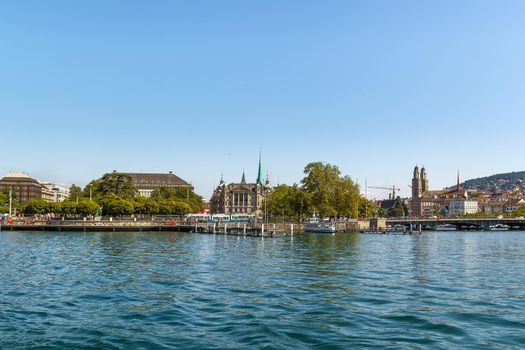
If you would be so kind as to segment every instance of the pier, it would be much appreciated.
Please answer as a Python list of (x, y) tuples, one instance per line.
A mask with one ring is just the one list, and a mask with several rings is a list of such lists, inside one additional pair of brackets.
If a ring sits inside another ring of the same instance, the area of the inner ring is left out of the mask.
[[(21, 231), (108, 232), (188, 232), (210, 234), (221, 234), (241, 236), (271, 237), (279, 234), (291, 235), (304, 233), (304, 224), (297, 222), (281, 222), (277, 223), (249, 222), (202, 222), (179, 220), (156, 221), (152, 220), (102, 220), (98, 221), (82, 220), (29, 220), (25, 219), (1, 224), (0, 231)], [(506, 225), (511, 230), (525, 230), (525, 218), (477, 218), (423, 219), (387, 219), (355, 220), (329, 223), (335, 228), (335, 232), (349, 232), (399, 234), (408, 234), (431, 230), (435, 230), (441, 225), (454, 225), (458, 231), (467, 230), (489, 230), (492, 225)]]
[(517, 218), (505, 217), (501, 218), (493, 217), (462, 217), (460, 218), (443, 218), (413, 219), (408, 218), (398, 219), (387, 219), (386, 223), (391, 226), (402, 225), (408, 228), (412, 227), (412, 231), (419, 227), (423, 230), (436, 230), (437, 227), (441, 225), (454, 225), (457, 230), (488, 230), (491, 226), (498, 225), (504, 225), (508, 226), (510, 230), (525, 230), (525, 218)]
[[(146, 220), (103, 220), (99, 221), (69, 220), (29, 220), (17, 220), (9, 224), (4, 223), (0, 226), (0, 230), (5, 231), (60, 231), (69, 232), (77, 231), (86, 232), (133, 232), (137, 231), (168, 232), (187, 232), (211, 234), (221, 234), (247, 236), (274, 236), (278, 234), (291, 235), (304, 233), (304, 224), (297, 222), (266, 223), (260, 222), (202, 222), (179, 220), (156, 221)], [(337, 232), (350, 232), (359, 230), (359, 226), (357, 221), (347, 221), (343, 222), (335, 222), (331, 223)]]

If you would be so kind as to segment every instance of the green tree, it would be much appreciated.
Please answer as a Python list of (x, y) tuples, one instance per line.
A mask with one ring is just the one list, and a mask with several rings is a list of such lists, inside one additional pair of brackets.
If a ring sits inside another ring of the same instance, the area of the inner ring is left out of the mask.
[(154, 200), (149, 199), (145, 201), (144, 208), (144, 214), (152, 215), (157, 214), (159, 213), (160, 207), (158, 202)]
[(289, 219), (300, 220), (306, 216), (310, 216), (312, 214), (311, 207), (311, 195), (300, 188), (295, 183), (293, 186), (283, 185), (276, 186), (269, 194), (267, 200), (268, 212), (270, 216), (285, 219)]
[(315, 162), (307, 165), (304, 170), (305, 176), (302, 181), (302, 186), (303, 190), (311, 195), (311, 203), (315, 211), (318, 212), (320, 217), (357, 217), (361, 198), (358, 185), (348, 176), (342, 176), (338, 167), (320, 162)]
[(340, 171), (337, 166), (333, 166), (329, 164), (325, 164), (321, 162), (316, 162), (314, 163), (310, 163), (305, 167), (304, 172), (305, 176), (302, 180), (303, 189), (312, 195), (312, 205), (321, 217), (332, 217), (337, 215), (337, 210), (333, 207), (334, 199), (334, 191), (340, 179)]
[(181, 201), (174, 201), (172, 208), (173, 208), (173, 213), (177, 215), (184, 215), (188, 214), (192, 212), (192, 208), (191, 207), (188, 203)]
[(87, 200), (81, 200), (76, 207), (76, 213), (83, 216), (95, 216), (100, 210), (100, 205), (93, 201)]
[[(0, 213), (8, 213), (9, 211), (9, 190), (5, 190), (2, 192), (0, 192)], [(12, 210), (13, 210), (19, 207), (18, 197), (16, 193), (13, 190), (12, 195), (12, 201), (11, 206)]]
[(100, 199), (100, 189), (99, 191), (100, 184), (98, 181), (94, 180), (87, 184), (84, 188), (82, 192), (84, 198), (90, 198), (96, 200), (96, 199)]
[(359, 208), (361, 200), (358, 186), (353, 181), (350, 177), (346, 176), (345, 177), (341, 177), (335, 182), (334, 189), (334, 193), (330, 201), (331, 205), (335, 210), (337, 217), (348, 217), (357, 218), (358, 216)]
[(401, 198), (398, 196), (396, 199), (395, 203), (393, 208), (389, 209), (387, 213), (387, 216), (392, 217), (401, 217), (406, 216), (405, 207), (405, 206)]
[(177, 199), (177, 192), (174, 188), (162, 186), (154, 190), (151, 195), (150, 198), (157, 201), (168, 200)]
[(24, 203), (22, 206), (21, 210), (23, 214), (27, 214), (31, 215), (36, 214), (46, 214), (50, 212), (50, 208), (49, 203), (41, 199), (33, 199), (35, 200), (30, 200)]
[(123, 199), (113, 199), (108, 202), (104, 207), (104, 212), (109, 215), (118, 216), (122, 216), (129, 215), (133, 214), (134, 210), (133, 202), (131, 200)]
[(75, 215), (76, 213), (77, 205), (76, 200), (74, 201), (67, 200), (60, 203), (59, 208), (59, 213), (65, 215), (66, 217), (68, 216)]
[(71, 185), (71, 186), (69, 190), (69, 195), (67, 199), (67, 200), (72, 201), (76, 201), (81, 200), (84, 196), (84, 194), (81, 188), (75, 184)]
[(194, 193), (194, 192), (191, 188), (187, 187), (171, 188), (173, 187), (160, 187), (154, 190), (150, 198), (158, 201), (167, 200), (175, 200), (182, 201), (186, 203), (190, 206), (192, 212), (198, 212), (204, 210), (204, 202), (202, 197)]
[(182, 201), (178, 200), (162, 200), (158, 201), (159, 209), (159, 214), (168, 215), (183, 215), (187, 214), (191, 212), (191, 207), (186, 203)]
[(279, 185), (273, 189), (270, 193), (267, 198), (267, 206), (268, 214), (273, 217), (288, 218), (292, 217), (296, 214), (294, 210), (291, 205), (292, 196), (291, 191), (291, 187), (287, 185)]
[(48, 203), (48, 213), (56, 214), (60, 214), (61, 210), (61, 203), (59, 202), (52, 202)]
[(159, 214), (159, 205), (158, 201), (150, 198), (146, 198), (139, 196), (135, 199), (134, 204), (134, 211), (136, 214), (149, 215)]
[(368, 200), (365, 198), (361, 196), (359, 202), (359, 216), (362, 217), (381, 217), (381, 215), (384, 216), (385, 212), (383, 209), (379, 210), (380, 209), (373, 200)]
[(378, 207), (377, 208), (376, 216), (382, 218), (387, 216), (387, 212), (384, 208)]
[(4, 192), (0, 192), (0, 213), (7, 213), (9, 210), (9, 194)]
[(516, 217), (524, 216), (525, 218), (525, 204), (521, 204), (519, 208), (511, 214), (514, 216), (518, 216)]
[[(138, 192), (134, 186), (132, 180), (131, 176), (129, 174), (113, 172), (105, 174), (98, 183), (92, 190), (97, 197), (98, 198), (103, 198), (112, 195), (122, 199), (133, 199), (137, 196)], [(89, 192), (89, 188), (86, 188), (87, 189)]]

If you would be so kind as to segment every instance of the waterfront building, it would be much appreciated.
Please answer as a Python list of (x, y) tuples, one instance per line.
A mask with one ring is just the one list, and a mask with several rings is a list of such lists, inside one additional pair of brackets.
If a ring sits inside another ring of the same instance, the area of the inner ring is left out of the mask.
[(241, 180), (241, 182), (226, 184), (222, 176), (218, 186), (214, 191), (210, 201), (210, 210), (211, 214), (252, 214), (261, 220), (264, 216), (264, 207), (266, 197), (271, 190), (271, 187), (268, 178), (263, 179), (263, 175), (261, 158), (259, 158), (258, 177), (254, 183), (247, 183), (244, 171)]
[(155, 189), (162, 187), (177, 188), (186, 188), (193, 191), (193, 186), (170, 171), (169, 173), (123, 173), (130, 176), (132, 180), (133, 184), (138, 191), (140, 195), (144, 197), (149, 198)]
[(505, 207), (506, 199), (500, 198), (489, 198), (484, 205), (484, 212), (488, 214), (491, 214), (502, 213), (505, 211)]
[(505, 212), (507, 213), (511, 213), (514, 211), (518, 210), (525, 202), (525, 200), (522, 198), (509, 198), (505, 206)]
[(411, 198), (409, 208), (410, 212), (410, 216), (415, 217), (430, 217), (434, 215), (434, 202), (432, 198), (426, 197), (420, 197), (418, 198)]
[(69, 197), (69, 189), (66, 187), (55, 183), (49, 182), (41, 182), (42, 188), (43, 193), (41, 194), (43, 199), (49, 202), (61, 202), (65, 200)]
[(513, 198), (509, 198), (508, 196), (501, 196), (489, 198), (486, 202), (484, 206), (484, 212), (488, 214), (494, 214), (511, 213), (516, 210), (520, 208), (521, 205), (525, 203), (525, 199), (517, 197)]
[(450, 206), (451, 202), (464, 201), (469, 200), (469, 191), (461, 188), (460, 183), (459, 173), (458, 171), (457, 184), (453, 189), (448, 188), (441, 190), (430, 190), (429, 186), (429, 182), (426, 170), (424, 166), (420, 171), (418, 166), (416, 165), (413, 172), (412, 185), (412, 196), (409, 207), (410, 215), (414, 217), (431, 217), (437, 212), (446, 213), (450, 213)]
[(459, 200), (451, 200), (448, 206), (448, 211), (449, 215), (460, 215), (473, 214), (478, 213), (479, 209), (478, 206), (478, 202), (474, 200), (459, 199)]
[(46, 186), (41, 183), (42, 187), (41, 186), (42, 192), (42, 197), (41, 195), (42, 200), (46, 201), (47, 202), (55, 202), (55, 194), (52, 190), (51, 188)]
[(11, 190), (15, 195), (20, 204), (34, 199), (43, 199), (43, 194), (42, 185), (38, 181), (27, 174), (13, 172), (9, 174), (0, 179), (0, 192), (6, 192)]

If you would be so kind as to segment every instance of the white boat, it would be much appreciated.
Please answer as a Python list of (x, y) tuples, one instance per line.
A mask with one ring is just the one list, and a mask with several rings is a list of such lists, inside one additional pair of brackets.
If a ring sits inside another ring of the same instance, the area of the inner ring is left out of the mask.
[(304, 224), (304, 231), (310, 233), (335, 233), (335, 227), (331, 226), (330, 224), (326, 223), (319, 222), (318, 218), (313, 218)]
[(511, 228), (507, 225), (501, 224), (497, 224), (489, 227), (489, 230), (494, 231), (507, 231)]
[(404, 225), (394, 225), (388, 229), (388, 231), (393, 232), (406, 232), (406, 226)]
[(443, 225), (439, 225), (436, 227), (436, 231), (456, 231), (457, 229), (455, 225), (451, 224), (441, 224)]

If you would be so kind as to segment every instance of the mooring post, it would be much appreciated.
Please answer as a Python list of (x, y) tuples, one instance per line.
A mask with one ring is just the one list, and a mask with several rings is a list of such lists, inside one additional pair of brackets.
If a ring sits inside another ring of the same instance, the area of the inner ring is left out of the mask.
[(212, 228), (212, 233), (215, 234), (216, 232), (216, 225), (214, 222)]
[(261, 234), (263, 237), (264, 233), (265, 226), (263, 223), (261, 226)]
[(227, 234), (227, 225), (225, 222), (224, 227), (224, 234)]
[(293, 222), (290, 226), (290, 233), (292, 237), (294, 233), (294, 225)]
[(243, 235), (246, 236), (247, 229), (246, 228), (246, 224), (244, 224), (243, 227)]

